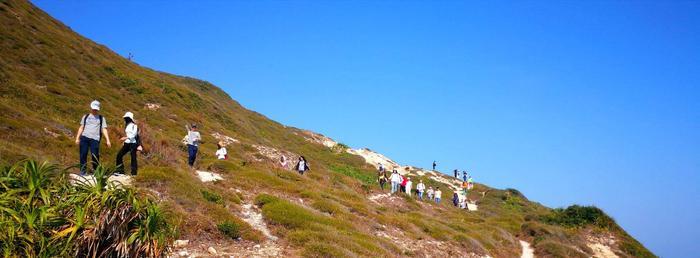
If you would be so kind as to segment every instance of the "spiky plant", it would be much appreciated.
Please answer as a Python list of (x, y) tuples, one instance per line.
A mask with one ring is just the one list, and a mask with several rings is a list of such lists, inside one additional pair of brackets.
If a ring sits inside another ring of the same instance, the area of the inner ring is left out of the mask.
[(100, 166), (95, 172), (94, 180), (78, 180), (71, 184), (66, 178), (66, 171), (45, 163), (39, 164), (34, 161), (26, 161), (0, 169), (0, 245), (3, 257), (59, 257), (64, 256), (87, 257), (162, 257), (175, 231), (158, 205), (149, 199), (140, 200), (135, 191), (131, 188), (107, 181), (113, 169)]

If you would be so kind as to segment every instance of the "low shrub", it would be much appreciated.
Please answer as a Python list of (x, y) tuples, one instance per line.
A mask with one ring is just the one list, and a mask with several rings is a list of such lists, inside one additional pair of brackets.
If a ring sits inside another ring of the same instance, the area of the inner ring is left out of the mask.
[(231, 238), (232, 239), (237, 239), (241, 237), (240, 227), (241, 226), (237, 224), (229, 221), (225, 221), (217, 225), (218, 230), (223, 234)]
[(542, 221), (548, 224), (565, 226), (570, 227), (583, 227), (589, 225), (593, 225), (605, 229), (616, 229), (617, 227), (615, 221), (598, 208), (593, 206), (585, 206), (573, 205), (564, 209), (560, 208), (552, 210), (551, 214), (545, 215), (541, 217), (541, 221)]
[(224, 204), (223, 199), (219, 194), (213, 192), (207, 191), (209, 190), (202, 189), (200, 191), (204, 199), (210, 202), (218, 204)]

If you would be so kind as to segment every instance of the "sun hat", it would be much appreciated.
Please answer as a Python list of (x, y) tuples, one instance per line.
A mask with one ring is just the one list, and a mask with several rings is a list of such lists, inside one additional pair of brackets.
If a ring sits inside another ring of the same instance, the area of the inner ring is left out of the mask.
[(131, 112), (126, 112), (123, 117), (124, 118), (126, 118), (127, 117), (132, 119), (133, 121), (134, 117), (134, 114)]
[(91, 109), (96, 110), (100, 110), (100, 105), (101, 105), (99, 101), (95, 100), (93, 101), (92, 101), (90, 105)]

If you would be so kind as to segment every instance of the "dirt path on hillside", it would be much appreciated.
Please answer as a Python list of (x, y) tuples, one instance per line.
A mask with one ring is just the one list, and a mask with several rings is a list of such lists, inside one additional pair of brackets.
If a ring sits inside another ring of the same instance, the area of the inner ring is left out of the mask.
[(520, 242), (522, 249), (522, 251), (521, 258), (534, 258), (534, 250), (529, 243), (522, 240), (518, 241)]

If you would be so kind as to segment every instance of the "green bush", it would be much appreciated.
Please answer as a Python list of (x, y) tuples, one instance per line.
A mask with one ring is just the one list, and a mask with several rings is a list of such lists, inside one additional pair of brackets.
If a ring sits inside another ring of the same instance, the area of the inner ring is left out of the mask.
[(541, 220), (546, 223), (554, 225), (560, 225), (570, 227), (583, 227), (589, 225), (593, 225), (605, 229), (615, 229), (616, 225), (613, 219), (608, 216), (599, 208), (592, 206), (585, 206), (573, 205), (564, 209), (560, 208), (552, 210), (551, 214), (545, 215), (541, 217)]
[(240, 227), (241, 226), (237, 224), (229, 221), (227, 221), (217, 225), (218, 230), (223, 234), (233, 239), (237, 239), (241, 237)]
[(81, 181), (71, 184), (66, 177), (66, 172), (46, 163), (38, 164), (32, 160), (18, 163), (11, 167), (0, 168), (0, 247), (5, 257), (19, 256), (28, 257), (162, 257), (175, 235), (175, 229), (167, 221), (165, 212), (155, 203), (149, 199), (140, 198), (133, 189), (108, 182), (107, 178), (113, 171), (100, 166), (94, 173), (95, 178), (93, 182)]
[(265, 205), (266, 204), (277, 201), (280, 199), (276, 197), (271, 195), (265, 194), (261, 194), (257, 196), (256, 197), (254, 201), (257, 206), (261, 207)]
[(204, 189), (200, 190), (200, 191), (204, 199), (210, 202), (218, 204), (222, 204), (224, 203), (223, 198), (219, 194), (208, 191)]

